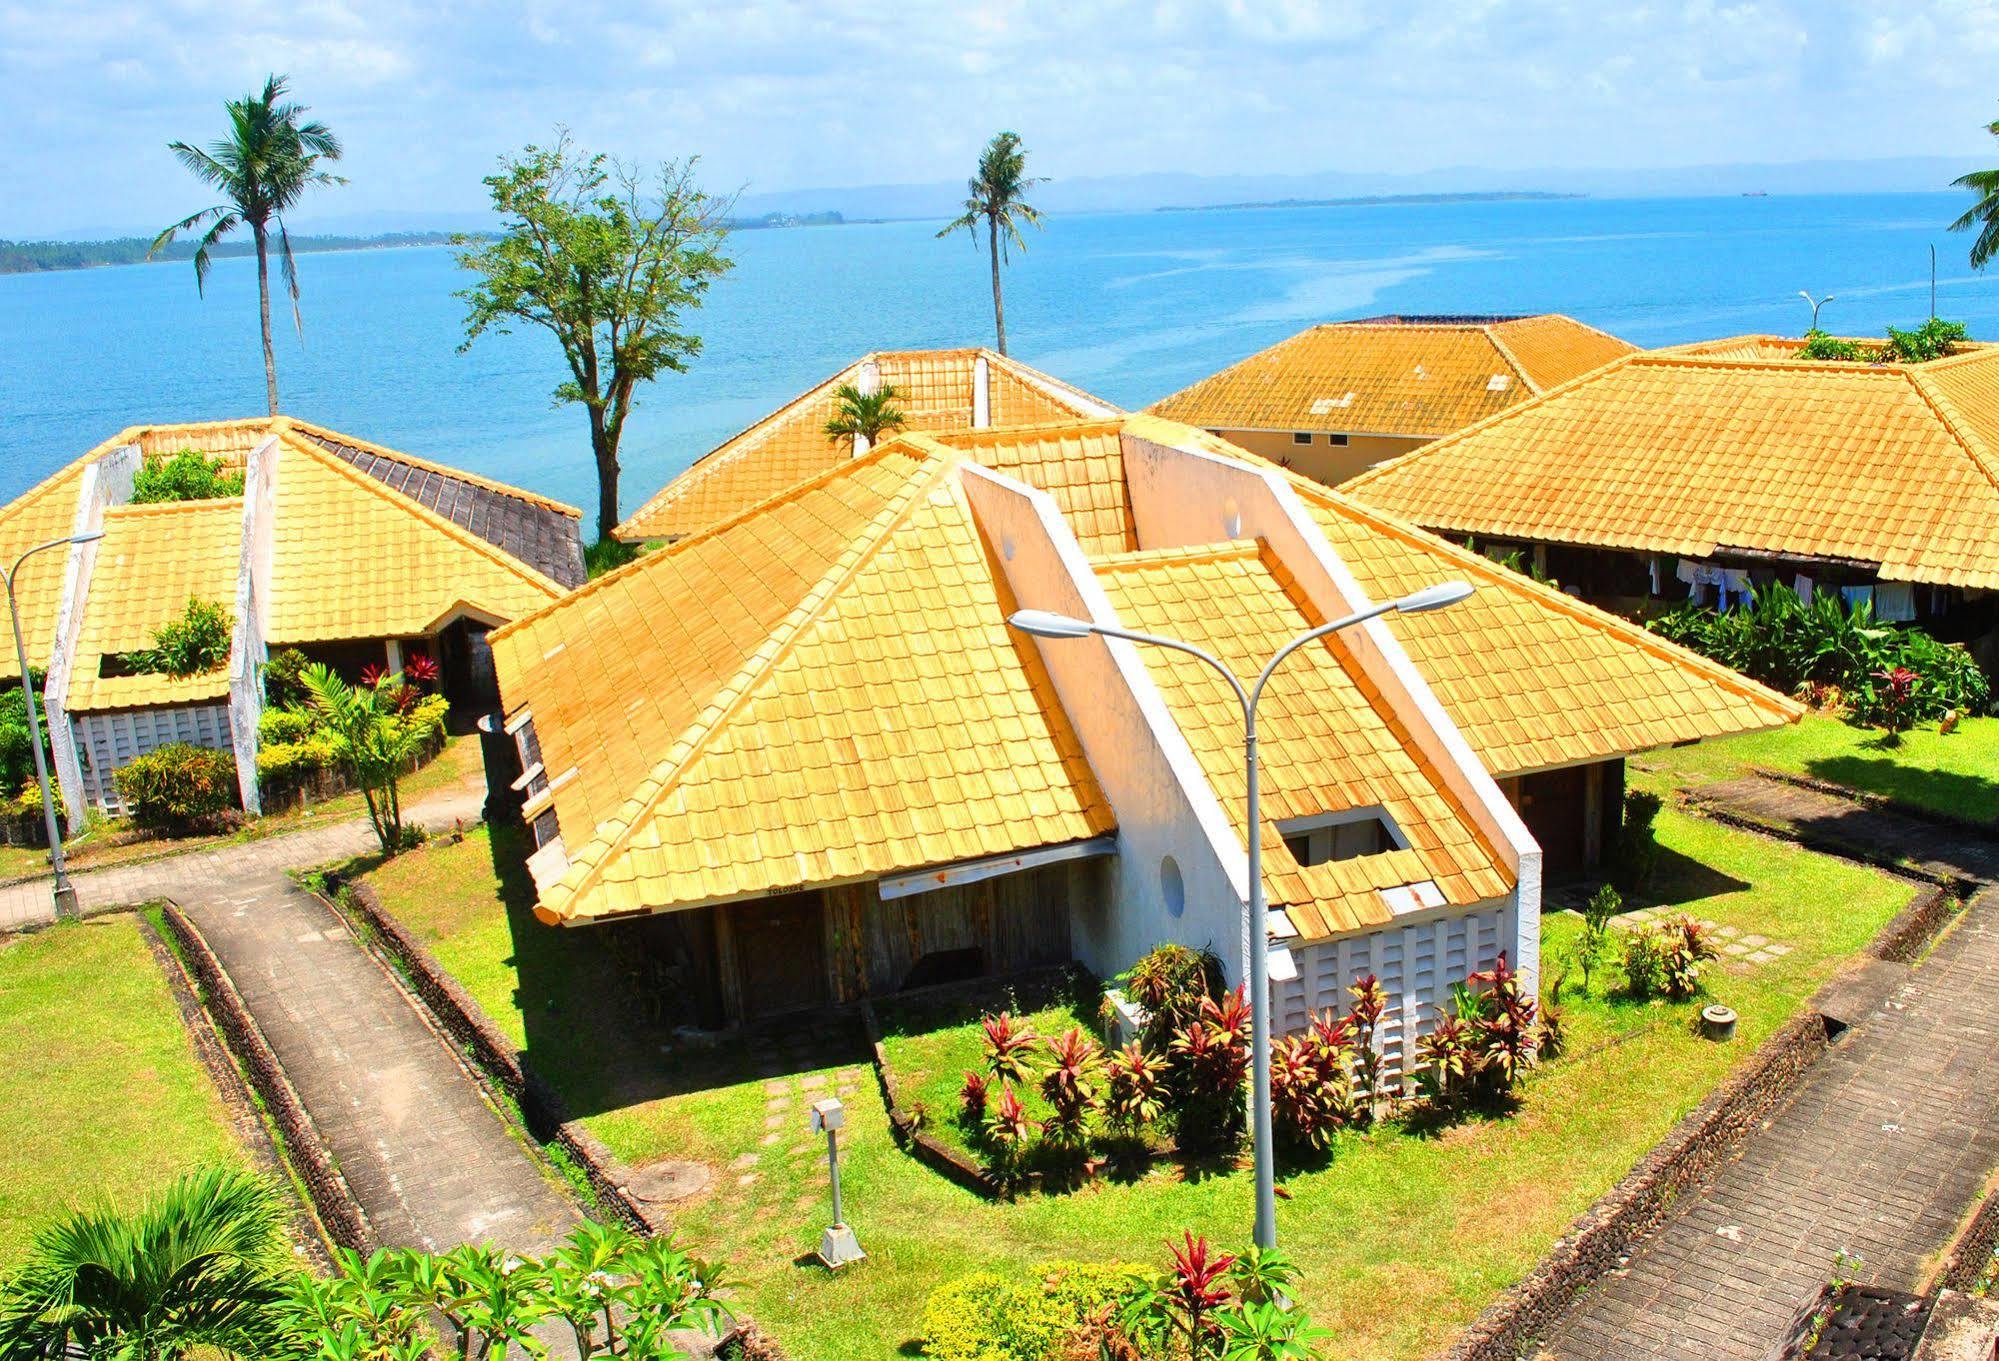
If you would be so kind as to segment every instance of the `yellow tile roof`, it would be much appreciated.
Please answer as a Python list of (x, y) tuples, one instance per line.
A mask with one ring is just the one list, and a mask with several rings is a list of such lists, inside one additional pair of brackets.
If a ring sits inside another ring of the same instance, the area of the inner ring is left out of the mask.
[[(1472, 905), (1510, 891), (1512, 877), (1416, 749), (1407, 732), (1342, 643), (1332, 639), (1295, 653), (1272, 678), (1259, 708), (1266, 892), (1272, 907), (1285, 909), (1303, 940), (1318, 939), (1392, 919), (1380, 890), (1433, 879), (1452, 905)], [(1240, 676), (1253, 676), (1276, 650), (1299, 633), (1323, 623), (1285, 568), (1258, 543), (1245, 542), (1100, 560), (1097, 573), (1124, 626), (1177, 638), (1209, 650)], [(1224, 681), (1199, 660), (1166, 649), (1144, 648), (1144, 660), (1240, 837), (1246, 830), (1241, 710)], [(1288, 819), (1374, 807), (1384, 810), (1410, 842), (1410, 848), (1303, 868), (1286, 848), (1275, 824)]]
[(67, 707), (76, 712), (215, 700), (229, 693), (227, 665), (196, 676), (177, 679), (157, 674), (106, 677), (100, 673), (104, 659), (150, 647), (156, 628), (181, 614), (190, 598), (200, 598), (233, 613), (242, 535), (242, 498), (108, 508), (80, 625)]
[[(81, 475), (87, 463), (113, 446), (107, 445), (66, 466), (0, 510), (0, 558), (9, 568), (27, 549), (73, 533)], [(16, 592), (22, 631), (32, 668), (47, 667), (65, 574), (66, 549), (52, 549), (26, 563), (17, 581)], [(0, 678), (18, 679), (19, 667), (12, 646), (0, 646)]]
[(1983, 588), (1999, 588), (1999, 455), (1999, 347), (1983, 347), (1919, 366), (1743, 357), (1743, 345), (1727, 341), (1719, 354), (1668, 352), (1637, 355), (1361, 475), (1342, 488), (1405, 519), (1444, 530), (1706, 557), (1735, 550), (1876, 565), (1884, 578)]
[(1446, 435), (1633, 351), (1629, 344), (1565, 316), (1551, 314), (1512, 318), (1383, 318), (1315, 326), (1153, 404), (1151, 413), (1205, 428), (1318, 431), (1422, 437)]
[(1292, 482), (1323, 534), (1371, 599), (1391, 599), (1442, 579), (1466, 579), (1478, 588), (1470, 599), (1434, 614), (1389, 616), (1388, 625), (1489, 772), (1502, 778), (1555, 767), (1624, 756), (1677, 743), (1770, 728), (1798, 720), (1803, 709), (1788, 698), (1633, 624), (1298, 476)]
[(1031, 424), (1102, 415), (1115, 409), (1060, 381), (993, 352), (980, 349), (883, 351), (861, 358), (709, 452), (664, 487), (616, 529), (616, 536), (628, 540), (678, 538), (732, 517), (850, 458), (849, 446), (829, 440), (822, 428), (835, 412), (837, 387), (859, 381), (864, 366), (875, 363), (882, 383), (899, 389), (908, 432), (943, 433), (972, 427), (976, 360), (986, 358), (989, 372), (989, 418), (992, 425)]
[(290, 436), (279, 444), (272, 580), (269, 593), (267, 635), (272, 646), (341, 640), (420, 635), (429, 631), (460, 607), (489, 620), (502, 621), (527, 615), (562, 594), (560, 587), (531, 567), (307, 441)]
[(1087, 554), (1119, 553), (1138, 547), (1122, 450), (1122, 435), (1131, 418), (1098, 421), (1001, 429), (969, 430), (938, 436), (939, 442), (964, 452), (975, 462), (991, 470), (1018, 479), (1051, 494)]
[[(670, 733), (670, 745), (648, 748), (657, 761), (620, 806), (586, 835), (555, 795), (569, 861), (559, 883), (543, 885), (539, 909), (548, 920), (574, 920), (788, 890), (1087, 838), (1109, 830), (1112, 817), (1030, 645), (1006, 627), (1007, 599), (943, 448), (913, 456), (912, 439), (876, 452), (758, 512), (761, 519), (851, 480), (902, 473), (903, 485), (717, 689), (709, 682), (740, 652), (741, 641), (715, 638), (720, 665), (705, 665), (695, 690), (713, 690), (692, 722)], [(508, 703), (533, 710), (544, 753), (572, 705), (548, 688), (556, 669), (520, 671), (518, 651), (503, 633), (495, 650)], [(712, 536), (736, 540), (728, 582), (753, 594), (769, 579), (781, 595), (796, 590), (798, 559), (753, 545), (739, 523)], [(657, 642), (601, 633), (589, 638), (590, 656), (611, 669), (635, 651), (650, 668), (639, 683), (657, 686), (664, 657)], [(648, 557), (618, 575), (618, 593), (643, 590)], [(697, 555), (699, 538), (666, 550), (667, 561)], [(547, 616), (505, 632), (549, 636)], [(601, 759), (564, 738), (581, 763)], [(623, 701), (636, 712), (647, 702), (635, 693)], [(580, 608), (574, 596), (550, 613)]]

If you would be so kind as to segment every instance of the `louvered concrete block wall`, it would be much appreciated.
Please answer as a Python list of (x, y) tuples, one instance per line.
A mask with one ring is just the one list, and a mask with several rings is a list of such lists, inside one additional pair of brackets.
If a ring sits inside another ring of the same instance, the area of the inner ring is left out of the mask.
[(96, 712), (72, 716), (77, 747), (83, 759), (82, 777), (86, 795), (92, 805), (114, 816), (125, 812), (114, 778), (115, 771), (138, 757), (177, 741), (225, 751), (232, 747), (228, 705), (216, 704)]
[(1517, 925), (1511, 904), (1434, 918), (1291, 949), (1299, 973), (1295, 979), (1272, 982), (1273, 1012), (1278, 1034), (1302, 1030), (1313, 1013), (1328, 1011), (1343, 1015), (1352, 1001), (1348, 990), (1353, 982), (1371, 973), (1377, 976), (1394, 1004), (1381, 1025), (1377, 1043), (1390, 1072), (1407, 1071), (1413, 1060), (1413, 1041), (1433, 1028), (1440, 1016), (1453, 1011), (1452, 987), (1473, 971), (1491, 968), (1502, 949), (1511, 956)]

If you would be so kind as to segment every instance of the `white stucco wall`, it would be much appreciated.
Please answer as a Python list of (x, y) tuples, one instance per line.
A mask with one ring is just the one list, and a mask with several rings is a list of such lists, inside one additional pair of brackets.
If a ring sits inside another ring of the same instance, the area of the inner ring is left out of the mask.
[[(72, 545), (66, 552), (63, 588), (56, 619), (43, 698), (44, 718), (50, 742), (54, 777), (62, 794), (67, 829), (73, 833), (87, 822), (92, 804), (67, 706), (67, 696), (75, 660), (75, 652), (99, 544), (94, 542)], [(81, 535), (102, 529), (106, 507), (129, 502), (142, 458), (136, 444), (116, 448), (85, 467), (79, 482), (78, 502), (70, 534)]]
[[(1119, 845), (1106, 902), (1079, 907), (1071, 926), (1077, 958), (1099, 975), (1117, 974), (1158, 942), (1171, 941), (1215, 949), (1232, 981), (1242, 978), (1246, 959), (1247, 855), (1132, 643), (1092, 637), (1069, 640), (1033, 640), (1119, 824)], [(960, 473), (966, 496), (1020, 607), (1049, 610), (1103, 622), (1117, 622), (1111, 606), (1059, 509), (1047, 494), (969, 464)], [(1169, 910), (1162, 884), (1162, 864), (1170, 855), (1178, 867), (1185, 905), (1178, 915)]]
[[(1330, 620), (1372, 603), (1282, 476), (1239, 461), (1128, 435), (1123, 436), (1127, 477), (1139, 543), (1147, 550), (1189, 546), (1236, 538), (1261, 538), (1287, 567), (1318, 610)], [(1541, 852), (1534, 840), (1382, 619), (1377, 619), (1342, 633), (1349, 647), (1445, 784), (1515, 875), (1517, 904), (1507, 955), (1531, 986), (1538, 977)]]
[(274, 546), (274, 501), (279, 464), (277, 439), (269, 438), (257, 445), (246, 458), (241, 545), (234, 602), (234, 625), (229, 662), (230, 692), (228, 705), (230, 744), (235, 755), (242, 808), (253, 817), (262, 811), (256, 761), (263, 704), (263, 669), (268, 657), (266, 625)]

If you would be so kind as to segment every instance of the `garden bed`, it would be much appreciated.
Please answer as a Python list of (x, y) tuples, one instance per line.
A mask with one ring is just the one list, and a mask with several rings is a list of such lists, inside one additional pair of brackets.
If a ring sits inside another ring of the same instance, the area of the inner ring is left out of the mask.
[[(560, 931), (534, 923), (517, 830), (501, 828), (402, 856), (369, 876), (379, 898), (488, 1014), (588, 1130), (635, 1168), (664, 1157), (700, 1159), (720, 1171), (711, 1189), (671, 1208), (680, 1236), (700, 1253), (727, 1260), (746, 1309), (800, 1361), (893, 1354), (914, 1340), (929, 1291), (974, 1269), (1023, 1274), (1049, 1259), (1157, 1261), (1163, 1241), (1188, 1228), (1232, 1247), (1248, 1238), (1251, 1198), (1248, 1170), (1160, 1161), (1137, 1172), (1107, 1174), (1074, 1193), (992, 1201), (953, 1182), (900, 1149), (883, 1103), (850, 1097), (842, 1147), (847, 1213), (870, 1260), (836, 1276), (805, 1264), (830, 1213), (822, 1148), (803, 1133), (801, 1099), (870, 1060), (866, 1043), (803, 1021), (776, 1035), (696, 1047), (639, 1011), (601, 931)], [(1712, 992), (1742, 1017), (1734, 1045), (1699, 1040), (1686, 1024), (1696, 1004), (1655, 1004), (1566, 990), (1567, 1053), (1530, 1077), (1511, 1116), (1423, 1130), (1396, 1123), (1342, 1134), (1322, 1163), (1284, 1175), (1279, 1237), (1305, 1274), (1303, 1301), (1352, 1357), (1418, 1357), (1442, 1347), (1530, 1270), (1574, 1222), (1806, 1004), (1816, 988), (1908, 902), (1906, 882), (1666, 809), (1657, 823), (1663, 850), (1655, 892), (1630, 904), (1680, 909), (1788, 944), (1790, 952), (1766, 965), (1717, 965)], [(955, 1102), (960, 1021), (928, 1027), (911, 1017), (892, 1028), (892, 1062), (915, 1100)], [(1544, 954), (1552, 970), (1577, 919), (1566, 913), (1547, 920)]]

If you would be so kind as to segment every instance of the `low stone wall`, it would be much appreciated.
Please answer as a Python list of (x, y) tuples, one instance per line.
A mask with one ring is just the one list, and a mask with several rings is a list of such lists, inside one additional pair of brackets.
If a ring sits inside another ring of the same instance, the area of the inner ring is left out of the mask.
[(251, 1082), (283, 1139), (288, 1159), (306, 1189), (324, 1232), (334, 1244), (366, 1252), (376, 1246), (372, 1230), (278, 1060), (235, 987), (200, 932), (178, 907), (168, 904), (162, 917), (201, 989), (207, 1012)]
[(1912, 963), (1918, 958), (1962, 906), (1962, 900), (1948, 888), (1939, 887), (1920, 896), (1888, 923), (1870, 944), (1868, 952), (1875, 958), (1896, 963)]
[(967, 1154), (949, 1146), (924, 1129), (920, 1120), (900, 1101), (893, 1069), (883, 1043), (883, 1034), (872, 1002), (862, 1001), (860, 1011), (871, 1051), (876, 1078), (895, 1139), (915, 1158), (957, 1184), (992, 1199), (1006, 1195), (1007, 1186)]
[(358, 881), (347, 886), (340, 903), (328, 904), (347, 919), (358, 922), (363, 942), (404, 981), (439, 1027), (466, 1058), (473, 1072), (516, 1105), (534, 1138), (559, 1146), (590, 1184), (602, 1203), (634, 1230), (655, 1235), (668, 1231), (667, 1221), (626, 1190), (631, 1174), (606, 1145), (570, 1116), (565, 1102), (540, 1076), (523, 1067), (516, 1048), (480, 1007), (381, 903), (369, 884)]
[[(1832, 1032), (1816, 1002), (1765, 1041), (1745, 1068), (1731, 1076), (1667, 1134), (1642, 1162), (1591, 1207), (1523, 1280), (1487, 1308), (1443, 1355), (1451, 1361), (1515, 1361), (1563, 1313), (1579, 1293), (1616, 1268), (1643, 1235), (1663, 1221), (1680, 1194), (1696, 1186), (1733, 1153), (1741, 1140), (1790, 1099), (1809, 1068), (1832, 1045)], [(1877, 934), (1865, 953), (1875, 958), (1905, 960), (1917, 956), (1956, 909), (1958, 899), (1942, 888), (1921, 895)]]
[(1972, 1292), (1993, 1262), (1995, 1253), (1999, 1253), (1999, 1189), (1995, 1189), (1984, 1201), (1951, 1248), (1939, 1269), (1933, 1288)]

